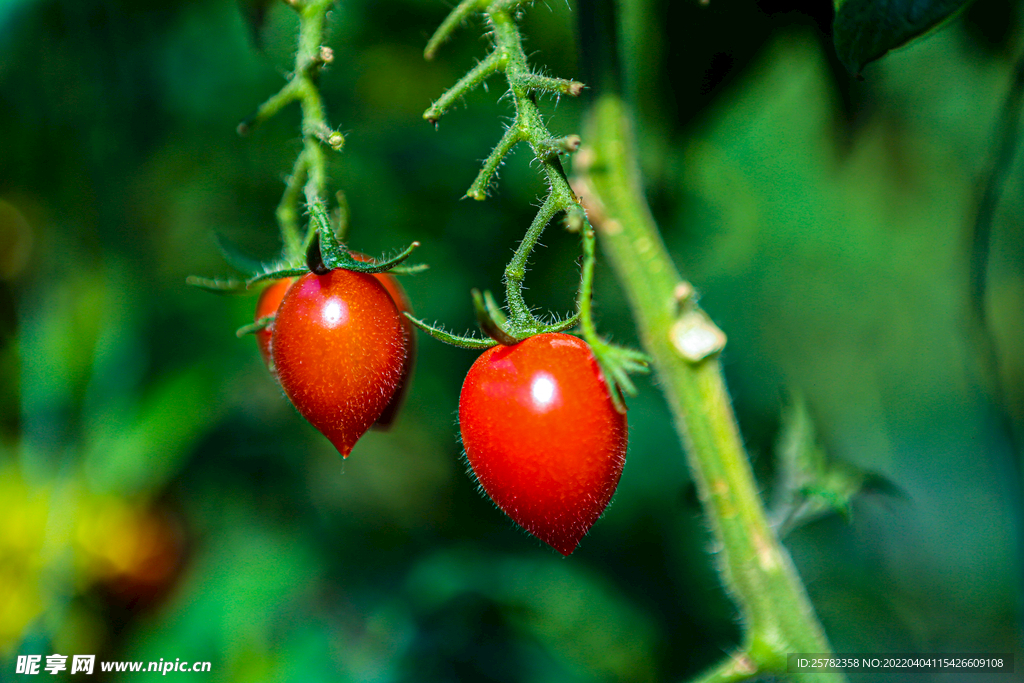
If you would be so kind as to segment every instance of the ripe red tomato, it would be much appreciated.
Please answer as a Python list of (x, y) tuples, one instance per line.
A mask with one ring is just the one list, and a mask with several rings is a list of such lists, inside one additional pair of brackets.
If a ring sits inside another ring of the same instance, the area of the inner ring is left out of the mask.
[(589, 346), (577, 337), (551, 333), (533, 336), (513, 346), (496, 346), (483, 353), (471, 367), (461, 391), (459, 417), (463, 443), (472, 471), (487, 494), (517, 524), (564, 555), (569, 555), (609, 503), (622, 473), (627, 445), (627, 424), (625, 416), (616, 411)]
[[(406, 339), (408, 350), (397, 389), (381, 415), (372, 426), (377, 430), (386, 430), (390, 428), (403, 402), (408, 389), (416, 355), (416, 340), (415, 329), (411, 322), (403, 315), (401, 318)], [(386, 272), (373, 275), (384, 287), (391, 296), (400, 313), (407, 312), (412, 313), (411, 304), (404, 290), (396, 277)], [(358, 252), (349, 252), (356, 260), (367, 262), (372, 261), (370, 257)]]
[(401, 316), (391, 296), (374, 276), (336, 268), (322, 276), (310, 273), (299, 278), (288, 290), (277, 312), (271, 344), (271, 354), (282, 388), (301, 414), (330, 440), (343, 457), (347, 457), (355, 443), (380, 416), (392, 398), (402, 375), (408, 352), (408, 346)]
[[(274, 282), (262, 291), (258, 300), (255, 313), (255, 320), (271, 315), (275, 315), (282, 300), (290, 285), (294, 282), (294, 278), (286, 278)], [(268, 367), (272, 369), (270, 346), (273, 332), (273, 322), (270, 325), (255, 333), (256, 339), (261, 356)]]
[[(416, 355), (416, 339), (414, 325), (402, 315), (403, 329), (407, 339), (408, 351), (401, 378), (393, 396), (381, 415), (373, 425), (375, 429), (388, 430), (394, 421), (407, 393)], [(285, 294), (296, 278), (286, 278), (275, 282), (263, 290), (258, 300), (254, 319), (258, 320), (263, 317), (275, 314)], [(403, 288), (396, 277), (386, 273), (372, 274), (386, 289), (400, 312), (412, 312), (411, 304)], [(274, 322), (255, 334), (260, 354), (268, 368), (274, 371), (270, 348), (273, 334)], [(358, 261), (369, 262), (371, 258), (358, 252), (350, 253)]]

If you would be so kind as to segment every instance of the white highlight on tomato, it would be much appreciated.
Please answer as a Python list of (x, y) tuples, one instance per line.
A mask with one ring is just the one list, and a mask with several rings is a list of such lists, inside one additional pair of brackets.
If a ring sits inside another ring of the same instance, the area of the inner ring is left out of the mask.
[(538, 372), (532, 381), (530, 388), (532, 401), (538, 408), (547, 408), (555, 403), (558, 398), (558, 388), (555, 380), (552, 375), (546, 372)]
[(321, 313), (323, 324), (327, 327), (333, 329), (342, 325), (348, 321), (349, 314), (347, 306), (345, 302), (339, 299), (331, 298), (323, 305)]

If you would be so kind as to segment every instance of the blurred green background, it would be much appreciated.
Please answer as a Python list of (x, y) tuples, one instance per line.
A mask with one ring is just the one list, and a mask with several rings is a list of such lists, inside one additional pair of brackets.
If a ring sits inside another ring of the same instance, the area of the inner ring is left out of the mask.
[[(184, 286), (186, 275), (230, 275), (215, 245), (215, 235), (262, 259), (278, 250), (274, 210), (300, 142), (294, 108), (241, 139), (234, 127), (283, 83), (297, 23), (288, 7), (273, 3), (256, 42), (235, 0), (3, 0), (0, 14), (0, 681), (13, 681), (17, 654), (97, 654), (99, 660), (210, 660), (210, 681), (675, 681), (694, 675), (739, 642), (738, 619), (713, 570), (713, 548), (655, 379), (630, 404), (630, 453), (618, 492), (606, 514), (568, 560), (513, 527), (464, 474), (456, 425), (458, 391), (475, 354), (423, 339), (405, 410), (392, 432), (367, 434), (346, 462), (288, 404), (260, 361), (254, 341), (233, 334), (253, 317), (254, 297), (219, 297)], [(993, 406), (979, 378), (979, 356), (967, 319), (967, 234), (980, 181), (992, 155), (994, 125), (1024, 36), (1019, 7), (1005, 0), (980, 0), (941, 30), (867, 68), (861, 83), (846, 75), (831, 52), (829, 3), (623, 1), (627, 89), (635, 102), (649, 196), (671, 252), (730, 341), (723, 359), (747, 445), (767, 493), (783, 408), (801, 394), (830, 456), (887, 477), (904, 495), (869, 493), (854, 502), (850, 523), (835, 515), (799, 529), (786, 540), (837, 651), (1016, 652), (1021, 671), (1019, 479), (998, 412), (1024, 416), (1024, 174), (1017, 154), (994, 224), (988, 309), (997, 343), (1006, 406)], [(429, 271), (403, 280), (418, 315), (458, 330), (473, 328), (470, 287), (498, 289), (504, 264), (532, 216), (544, 186), (521, 148), (504, 167), (497, 193), (485, 203), (459, 200), (511, 114), (498, 79), (432, 127), (420, 119), (422, 111), (485, 52), (478, 22), (465, 29), (429, 64), (421, 48), (448, 8), (442, 0), (342, 1), (330, 17), (335, 60), (321, 81), (330, 121), (349, 136), (345, 152), (331, 157), (330, 177), (351, 203), (353, 248), (378, 254), (417, 239)], [(572, 11), (563, 1), (548, 0), (526, 14), (527, 50), (553, 76), (580, 76)], [(578, 240), (553, 226), (526, 281), (530, 303), (562, 313), (573, 307)], [(602, 327), (620, 342), (636, 342), (623, 297), (603, 264), (597, 291)], [(544, 100), (555, 134), (580, 133), (585, 102)], [(1007, 680), (1012, 676), (911, 674), (908, 681)]]

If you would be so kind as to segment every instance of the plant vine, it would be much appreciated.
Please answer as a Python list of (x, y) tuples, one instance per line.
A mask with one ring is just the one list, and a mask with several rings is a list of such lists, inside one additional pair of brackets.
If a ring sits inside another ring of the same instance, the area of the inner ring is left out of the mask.
[[(248, 276), (244, 279), (189, 277), (187, 283), (210, 291), (227, 293), (244, 291), (263, 282), (337, 268), (366, 273), (409, 273), (421, 270), (426, 266), (401, 266), (419, 244), (415, 242), (392, 258), (382, 258), (366, 262), (354, 259), (344, 243), (348, 214), (343, 192), (337, 193), (337, 207), (333, 221), (325, 197), (328, 185), (326, 147), (339, 153), (345, 145), (345, 136), (328, 124), (323, 100), (318, 84), (320, 73), (335, 60), (333, 50), (324, 44), (328, 13), (336, 0), (283, 0), (298, 14), (299, 26), (294, 67), (281, 89), (265, 101), (236, 128), (240, 135), (246, 135), (292, 103), (298, 102), (301, 112), (302, 147), (286, 180), (285, 189), (275, 211), (282, 242), (282, 251), (279, 258), (268, 263), (254, 262), (222, 242), (218, 243), (228, 263)], [(238, 336), (262, 330), (274, 320), (271, 315), (239, 328)], [(308, 220), (303, 228), (303, 205)]]
[[(424, 55), (431, 60), (445, 41), (471, 14), (482, 13), (493, 44), (487, 56), (439, 97), (423, 114), (425, 120), (435, 124), (456, 102), (498, 72), (504, 76), (515, 111), (513, 120), (485, 161), (466, 194), (470, 199), (485, 200), (505, 157), (522, 141), (529, 144), (548, 184), (548, 193), (503, 273), (508, 317), (496, 304), (489, 293), (474, 292), (474, 304), (480, 326), (489, 339), (453, 335), (410, 316), (414, 324), (441, 341), (466, 348), (485, 348), (499, 343), (512, 344), (539, 333), (561, 331), (578, 326), (600, 366), (617, 409), (625, 411), (621, 394), (632, 395), (637, 391), (628, 373), (647, 371), (647, 357), (640, 352), (608, 343), (597, 333), (592, 305), (595, 256), (595, 233), (565, 173), (560, 157), (576, 151), (582, 142), (578, 135), (556, 136), (547, 128), (537, 102), (537, 93), (577, 96), (585, 90), (583, 82), (547, 76), (532, 71), (527, 58), (517, 20), (528, 0), (463, 0), (448, 16), (427, 43)], [(565, 228), (582, 236), (582, 267), (576, 314), (556, 323), (544, 323), (533, 314), (522, 293), (529, 257), (545, 229), (559, 213), (564, 216)]]

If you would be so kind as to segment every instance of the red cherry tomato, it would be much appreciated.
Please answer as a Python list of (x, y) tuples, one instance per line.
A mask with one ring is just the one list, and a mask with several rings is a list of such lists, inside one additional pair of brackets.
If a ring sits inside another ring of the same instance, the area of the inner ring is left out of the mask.
[[(416, 355), (416, 341), (414, 325), (402, 315), (403, 329), (407, 338), (408, 351), (398, 386), (393, 396), (381, 415), (372, 427), (381, 430), (388, 430), (394, 421), (407, 393)], [(296, 278), (286, 278), (275, 282), (262, 291), (258, 301), (255, 314), (255, 320), (275, 314), (285, 294)], [(404, 290), (396, 277), (385, 272), (373, 275), (384, 287), (391, 296), (400, 312), (412, 312), (411, 304)], [(273, 334), (274, 322), (255, 334), (261, 356), (269, 370), (274, 371), (270, 348)], [(349, 252), (357, 261), (370, 262), (371, 258), (358, 252)]]
[[(275, 314), (290, 285), (294, 282), (294, 278), (286, 278), (272, 283), (262, 291), (258, 300), (255, 313), (255, 320)], [(273, 322), (271, 324), (255, 333), (256, 339), (261, 356), (268, 367), (272, 369), (270, 346), (273, 332)]]
[(355, 443), (380, 416), (392, 398), (402, 375), (408, 349), (402, 318), (392, 298), (375, 277), (338, 268), (323, 275), (308, 274), (299, 278), (288, 290), (277, 312), (271, 344), (271, 354), (282, 388), (301, 414), (330, 440), (343, 457), (347, 457)]
[[(416, 355), (416, 338), (414, 326), (403, 314), (401, 318), (408, 348), (406, 359), (398, 386), (391, 400), (372, 427), (384, 431), (391, 427), (407, 393)], [(373, 275), (384, 287), (391, 296), (400, 313), (405, 312), (412, 312), (411, 304), (404, 290), (396, 277), (386, 272)], [(349, 252), (356, 260), (367, 262), (372, 261), (370, 257), (358, 252)]]
[(579, 338), (564, 334), (540, 334), (512, 346), (498, 346), (485, 351), (472, 366), (464, 382), (460, 398), (459, 417), (463, 443), (470, 465), (480, 484), (495, 503), (523, 529), (568, 556), (608, 505), (620, 478), (627, 448), (627, 424), (625, 416), (616, 411), (589, 346)]

